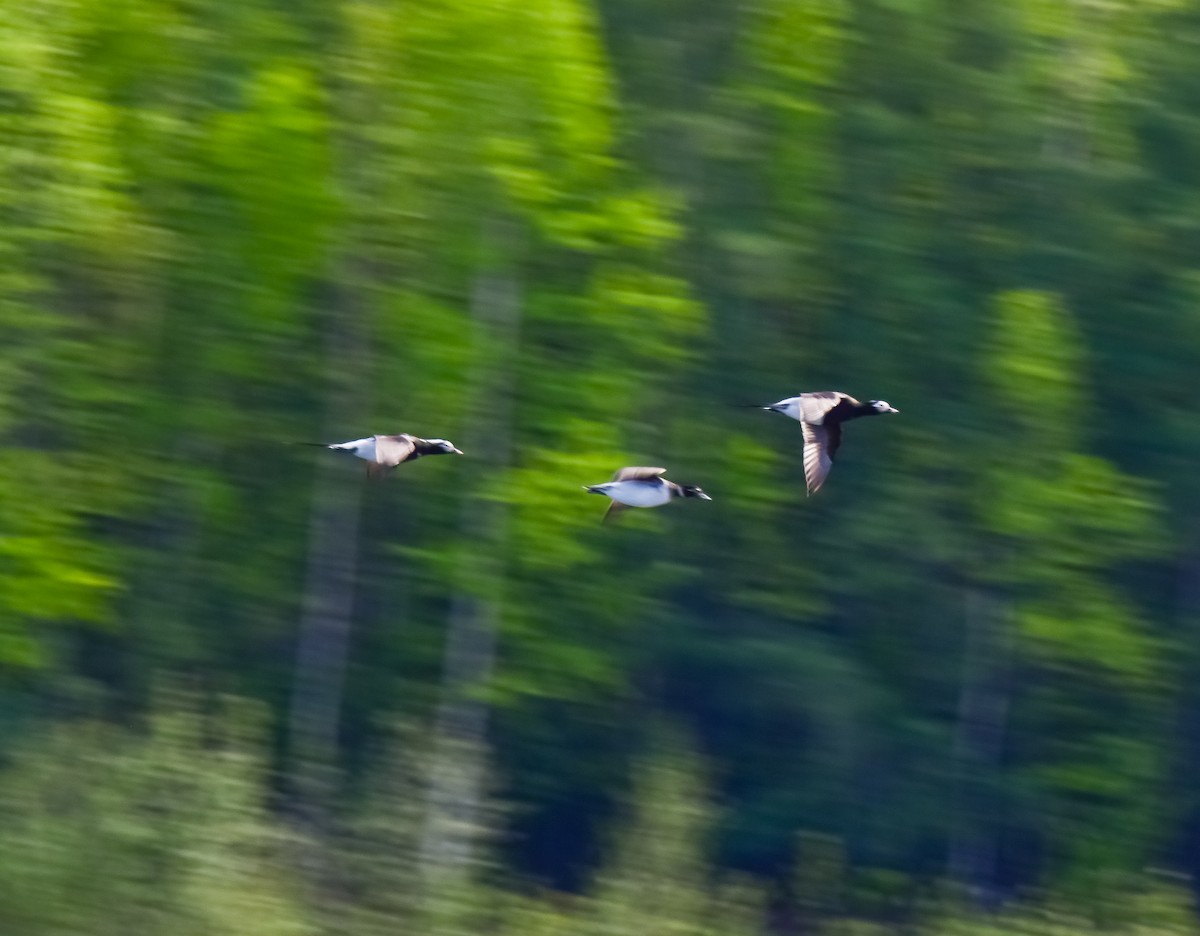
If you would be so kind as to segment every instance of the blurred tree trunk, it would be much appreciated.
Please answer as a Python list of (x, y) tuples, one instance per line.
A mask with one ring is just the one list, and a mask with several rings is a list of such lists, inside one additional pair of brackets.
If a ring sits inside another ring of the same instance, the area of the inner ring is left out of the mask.
[[(307, 569), (289, 714), (288, 739), (293, 796), (301, 817), (315, 833), (325, 830), (337, 775), (339, 728), (358, 566), (359, 528), (363, 482), (362, 467), (333, 453), (319, 451), (309, 520)], [(323, 439), (311, 441), (340, 441), (372, 430), (361, 425), (370, 408), (369, 380), (371, 369), (367, 288), (381, 279), (368, 246), (376, 181), (370, 172), (383, 159), (363, 129), (378, 123), (379, 97), (360, 73), (365, 52), (349, 34), (329, 67), (330, 175), (339, 181), (345, 216), (336, 242), (343, 245), (332, 256), (326, 297)]]
[(965, 596), (965, 637), (962, 678), (954, 743), (955, 811), (949, 846), (948, 873), (976, 902), (987, 903), (996, 878), (1000, 826), (997, 773), (1001, 763), (1008, 712), (1011, 659), (1011, 636), (1007, 604), (977, 587), (968, 587)]
[[(1200, 772), (1200, 660), (1194, 650), (1182, 655), (1183, 688), (1179, 694), (1176, 735), (1177, 754), (1172, 765), (1178, 787), (1186, 792), (1179, 797), (1178, 814), (1181, 818), (1177, 844), (1183, 865), (1189, 874), (1191, 892), (1200, 899), (1200, 796), (1196, 794), (1194, 779)], [(1196, 638), (1200, 628), (1200, 546), (1193, 532), (1187, 539), (1191, 545), (1181, 547), (1175, 570), (1174, 607), (1174, 630), (1181, 636), (1182, 646), (1193, 647), (1200, 646)]]
[[(320, 826), (331, 792), (337, 760), (337, 738), (358, 558), (358, 534), (362, 479), (344, 460), (328, 452), (318, 456), (309, 524), (308, 559), (289, 718), (289, 746), (294, 793), (301, 816), (311, 824)], [(340, 439), (349, 426), (359, 424), (366, 409), (366, 381), (361, 377), (369, 371), (369, 357), (356, 304), (347, 287), (343, 286), (327, 326), (326, 361), (327, 402), (323, 430), (332, 439)]]
[(503, 259), (512, 235), (507, 225), (493, 221), (484, 226), (482, 267), (473, 283), (470, 300), (476, 342), (469, 415), (462, 431), (471, 473), (467, 496), (463, 499), (459, 534), (466, 547), (461, 553), (447, 627), (441, 698), (435, 722), (428, 806), (421, 848), (421, 862), (431, 896), (452, 873), (462, 871), (469, 863), (480, 824), (486, 765), (487, 704), (479, 695), (491, 676), (502, 613), (504, 584), (504, 550), (508, 533), (508, 508), (503, 499), (492, 496), (491, 483), (503, 478), (511, 463), (521, 310), (521, 287), (512, 265)]

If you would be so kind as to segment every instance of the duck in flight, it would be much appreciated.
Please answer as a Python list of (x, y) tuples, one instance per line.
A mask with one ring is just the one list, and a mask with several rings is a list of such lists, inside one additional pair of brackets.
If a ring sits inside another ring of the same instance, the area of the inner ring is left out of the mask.
[(810, 496), (819, 490), (831, 469), (833, 458), (839, 448), (843, 423), (857, 418), (899, 412), (884, 400), (871, 400), (863, 403), (845, 393), (834, 391), (821, 391), (800, 394), (760, 408), (780, 413), (801, 422), (804, 436), (804, 464), (807, 492)]
[(389, 435), (374, 435), (366, 438), (339, 443), (301, 443), (308, 445), (318, 446), (332, 450), (348, 452), (367, 462), (366, 469), (369, 478), (380, 478), (402, 463), (430, 455), (452, 454), (463, 455), (462, 451), (446, 439), (425, 439), (406, 433)]
[(663, 478), (666, 468), (658, 467), (624, 467), (615, 472), (612, 481), (583, 487), (587, 492), (607, 496), (612, 500), (602, 520), (607, 523), (620, 511), (628, 507), (655, 507), (664, 505), (677, 497), (693, 497), (708, 501), (712, 498), (696, 485), (681, 485)]

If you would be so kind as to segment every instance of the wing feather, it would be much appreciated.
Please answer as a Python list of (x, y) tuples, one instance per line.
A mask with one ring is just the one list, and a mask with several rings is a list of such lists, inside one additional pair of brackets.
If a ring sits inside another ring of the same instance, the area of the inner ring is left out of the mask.
[(415, 438), (409, 434), (404, 433), (393, 435), (377, 435), (375, 459), (378, 464), (387, 467), (394, 467), (411, 457), (415, 449)]
[(837, 391), (821, 391), (801, 394), (799, 398), (800, 402), (801, 421), (818, 425), (822, 424), (826, 415), (832, 410), (844, 403), (851, 405), (857, 405), (857, 400), (847, 394)]
[(807, 491), (809, 495), (816, 493), (824, 482), (832, 466), (832, 460), (840, 442), (840, 426), (826, 426), (803, 421), (802, 425), (804, 440), (804, 465)]
[(609, 505), (602, 518), (602, 523), (607, 524), (613, 522), (618, 514), (622, 511), (628, 509), (627, 505), (611, 499)]
[(612, 479), (614, 481), (637, 480), (655, 480), (661, 477), (667, 469), (660, 467), (636, 467), (624, 467), (615, 472)]

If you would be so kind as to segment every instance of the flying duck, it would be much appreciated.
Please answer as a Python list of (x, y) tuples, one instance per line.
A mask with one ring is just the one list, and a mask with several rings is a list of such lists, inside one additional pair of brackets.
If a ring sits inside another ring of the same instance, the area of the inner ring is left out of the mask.
[(423, 439), (407, 433), (391, 435), (374, 435), (366, 438), (333, 444), (319, 443), (301, 443), (339, 451), (346, 451), (367, 462), (366, 469), (368, 478), (381, 478), (401, 463), (414, 460), (423, 456), (447, 454), (464, 454), (446, 439)]
[(861, 417), (900, 412), (884, 400), (859, 401), (845, 393), (834, 391), (821, 391), (800, 394), (760, 408), (781, 413), (801, 422), (804, 436), (804, 467), (808, 495), (816, 493), (824, 482), (832, 466), (832, 461), (840, 444), (842, 423)]
[(706, 501), (712, 498), (696, 485), (681, 485), (663, 478), (666, 469), (661, 467), (624, 467), (614, 473), (612, 481), (584, 487), (587, 492), (608, 496), (612, 500), (602, 520), (608, 522), (620, 511), (628, 507), (655, 507), (664, 505), (676, 497), (695, 497)]

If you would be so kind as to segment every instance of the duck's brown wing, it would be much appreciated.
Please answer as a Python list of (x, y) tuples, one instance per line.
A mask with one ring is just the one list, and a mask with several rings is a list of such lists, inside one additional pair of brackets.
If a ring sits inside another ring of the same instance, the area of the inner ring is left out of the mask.
[(804, 464), (807, 492), (810, 495), (817, 492), (824, 482), (832, 466), (833, 457), (840, 445), (841, 427), (836, 423), (828, 425), (815, 425), (808, 422), (802, 422), (804, 441)]
[(385, 465), (374, 462), (366, 462), (365, 466), (367, 479), (370, 481), (378, 481), (384, 479), (391, 469), (390, 466)]
[(607, 524), (613, 522), (619, 513), (627, 509), (627, 505), (611, 499), (609, 505), (605, 513), (602, 518), (602, 523)]
[(840, 408), (851, 409), (859, 405), (857, 400), (847, 394), (837, 391), (823, 391), (800, 394), (800, 405), (802, 421), (806, 423), (822, 424), (829, 413)]
[(615, 472), (612, 479), (614, 481), (639, 480), (657, 480), (664, 474), (667, 469), (660, 467), (624, 467)]
[(403, 433), (394, 435), (379, 435), (375, 436), (376, 444), (376, 464), (388, 468), (394, 467), (411, 457), (415, 450), (416, 437)]

